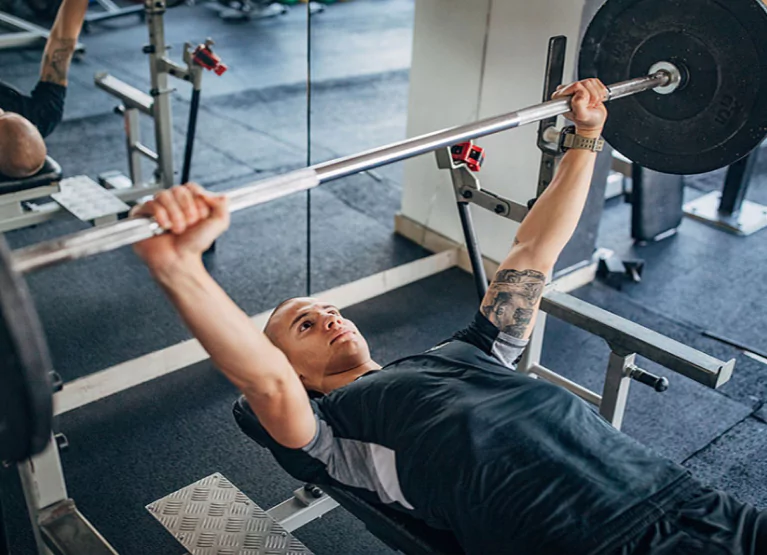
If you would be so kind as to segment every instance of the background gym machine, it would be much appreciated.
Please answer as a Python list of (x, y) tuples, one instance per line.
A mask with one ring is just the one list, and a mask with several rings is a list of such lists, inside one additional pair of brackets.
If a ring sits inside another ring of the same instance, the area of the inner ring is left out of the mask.
[[(187, 182), (190, 174), (197, 118), (204, 70), (211, 70), (217, 75), (221, 75), (228, 69), (212, 51), (213, 41), (209, 39), (195, 48), (189, 43), (184, 44), (183, 65), (177, 64), (168, 58), (164, 30), (164, 17), (168, 4), (163, 0), (157, 1), (145, 0), (143, 8), (149, 33), (149, 44), (142, 49), (149, 57), (151, 88), (148, 94), (106, 73), (98, 73), (94, 79), (95, 85), (121, 101), (115, 111), (124, 116), (130, 179), (117, 172), (108, 172), (99, 176), (100, 183), (108, 188), (151, 187), (168, 188), (177, 183), (174, 166), (171, 94), (175, 91), (169, 84), (169, 75), (192, 84), (192, 96), (187, 128), (184, 158), (180, 182)], [(141, 143), (139, 113), (152, 117), (154, 127), (155, 150)], [(143, 157), (156, 165), (151, 180), (145, 181), (142, 172), (141, 163)]]
[[(228, 69), (212, 51), (212, 41), (208, 40), (194, 48), (190, 43), (186, 43), (183, 57), (184, 65), (177, 64), (168, 58), (164, 34), (164, 18), (167, 2), (147, 0), (140, 8), (149, 29), (150, 44), (144, 47), (144, 52), (149, 55), (152, 89), (146, 94), (105, 73), (96, 74), (95, 84), (123, 102), (115, 111), (124, 115), (130, 173), (130, 179), (117, 172), (108, 172), (99, 176), (98, 184), (86, 176), (77, 176), (62, 180), (62, 170), (51, 158), (41, 171), (31, 177), (11, 180), (3, 178), (0, 183), (0, 232), (39, 223), (62, 213), (62, 207), (79, 219), (96, 225), (114, 220), (129, 209), (128, 204), (178, 182), (174, 169), (172, 134), (171, 94), (175, 91), (169, 85), (169, 75), (192, 84), (191, 106), (188, 121), (183, 165), (181, 178), (184, 182), (189, 180), (204, 69), (220, 75)], [(140, 142), (139, 112), (152, 116), (154, 122), (156, 151)], [(151, 179), (143, 180), (141, 169), (141, 157), (146, 157), (157, 165)], [(46, 201), (49, 195), (55, 202)], [(180, 4), (177, 0), (170, 5)]]

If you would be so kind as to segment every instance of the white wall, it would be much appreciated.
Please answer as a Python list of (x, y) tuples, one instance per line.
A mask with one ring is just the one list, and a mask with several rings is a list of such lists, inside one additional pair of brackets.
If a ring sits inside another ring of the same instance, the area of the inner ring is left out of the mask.
[[(572, 75), (584, 0), (421, 0), (417, 0), (416, 6), (407, 134), (413, 136), (515, 110), (541, 101), (547, 45), (550, 36), (561, 34), (568, 36), (568, 57), (564, 75)], [(489, 190), (523, 203), (535, 195), (540, 153), (535, 145), (537, 124), (480, 139), (477, 143), (487, 149), (487, 159), (480, 174), (482, 185)], [(463, 242), (451, 183), (447, 172), (437, 170), (434, 156), (423, 156), (406, 162), (402, 203), (403, 215), (457, 242)], [(516, 224), (473, 206), (472, 211), (483, 254), (497, 261), (503, 260), (513, 240)]]

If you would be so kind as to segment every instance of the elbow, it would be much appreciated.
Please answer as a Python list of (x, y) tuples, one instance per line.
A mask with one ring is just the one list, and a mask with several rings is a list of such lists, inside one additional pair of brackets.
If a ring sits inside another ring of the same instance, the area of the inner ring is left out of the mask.
[(561, 250), (555, 249), (541, 241), (535, 240), (521, 240), (514, 246), (507, 260), (514, 263), (515, 269), (522, 270), (535, 270), (547, 275), (553, 270)]
[(257, 379), (240, 384), (239, 388), (252, 405), (267, 406), (278, 402), (285, 397), (290, 389), (290, 380), (282, 376), (266, 377), (267, 378), (260, 377)]

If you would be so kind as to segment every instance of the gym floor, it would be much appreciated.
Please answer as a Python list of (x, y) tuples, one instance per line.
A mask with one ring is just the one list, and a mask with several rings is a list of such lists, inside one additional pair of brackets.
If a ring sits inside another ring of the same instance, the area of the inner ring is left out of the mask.
[[(311, 20), (311, 150), (307, 150), (306, 11), (298, 6), (278, 19), (225, 24), (205, 5), (175, 7), (166, 17), (166, 34), (178, 57), (184, 41), (201, 41), (211, 35), (230, 71), (220, 77), (205, 75), (192, 177), (214, 191), (239, 186), (258, 178), (404, 138), (413, 14), (413, 0), (360, 0), (332, 5)], [(574, 293), (579, 297), (717, 357), (738, 359), (732, 381), (716, 392), (640, 360), (642, 367), (670, 378), (671, 388), (664, 395), (633, 385), (623, 431), (691, 470), (701, 479), (761, 508), (767, 508), (767, 339), (764, 332), (767, 246), (765, 231), (746, 238), (731, 236), (686, 218), (674, 237), (641, 247), (631, 244), (629, 206), (614, 199), (606, 204), (598, 243), (622, 256), (647, 260), (643, 281), (617, 291), (596, 281)], [(287, 498), (299, 485), (280, 469), (267, 452), (243, 436), (230, 416), (236, 390), (205, 362), (63, 415), (56, 425), (71, 441), (61, 457), (70, 494), (83, 512), (121, 554), (185, 553), (144, 508), (147, 504), (214, 472), (222, 473), (265, 509)], [(66, 382), (177, 343), (190, 337), (138, 260), (126, 249), (31, 275), (28, 280), (48, 338), (56, 368)], [(311, 291), (321, 291), (430, 254), (393, 233), (393, 220), (400, 203), (401, 166), (396, 165), (328, 184), (311, 193)], [(112, 113), (116, 101), (93, 86), (93, 73), (104, 70), (145, 90), (149, 87), (145, 55), (146, 29), (134, 16), (96, 25), (83, 39), (88, 53), (72, 67), (65, 120), (48, 142), (51, 155), (72, 175), (127, 169), (121, 118)], [(247, 313), (255, 314), (307, 289), (306, 195), (295, 195), (238, 215), (208, 261), (212, 273)], [(477, 308), (471, 277), (456, 268), (345, 310), (368, 338), (379, 363), (429, 347), (465, 324)], [(602, 341), (552, 318), (547, 326), (543, 364), (599, 391), (609, 349)], [(339, 509), (295, 532), (316, 554), (392, 553), (349, 514)], [(13, 553), (34, 552), (16, 471), (0, 470), (0, 486)], [(34, 85), (41, 55), (39, 50), (0, 52), (1, 78), (25, 90)], [(85, 227), (78, 222), (62, 220), (6, 234), (14, 248)], [(189, 91), (181, 84), (173, 99), (177, 154), (183, 145)], [(767, 205), (767, 156), (763, 155), (747, 197)], [(688, 179), (688, 197), (721, 187), (722, 172)], [(707, 337), (706, 331), (736, 339), (743, 349)], [(151, 143), (149, 125), (143, 135)]]

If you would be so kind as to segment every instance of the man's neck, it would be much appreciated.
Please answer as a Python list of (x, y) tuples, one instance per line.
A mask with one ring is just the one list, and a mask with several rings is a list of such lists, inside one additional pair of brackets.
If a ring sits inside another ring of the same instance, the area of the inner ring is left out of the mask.
[(380, 370), (381, 366), (373, 360), (367, 362), (338, 374), (329, 375), (324, 378), (322, 386), (323, 393), (327, 394), (334, 390), (344, 386), (354, 381), (363, 375), (371, 371)]

